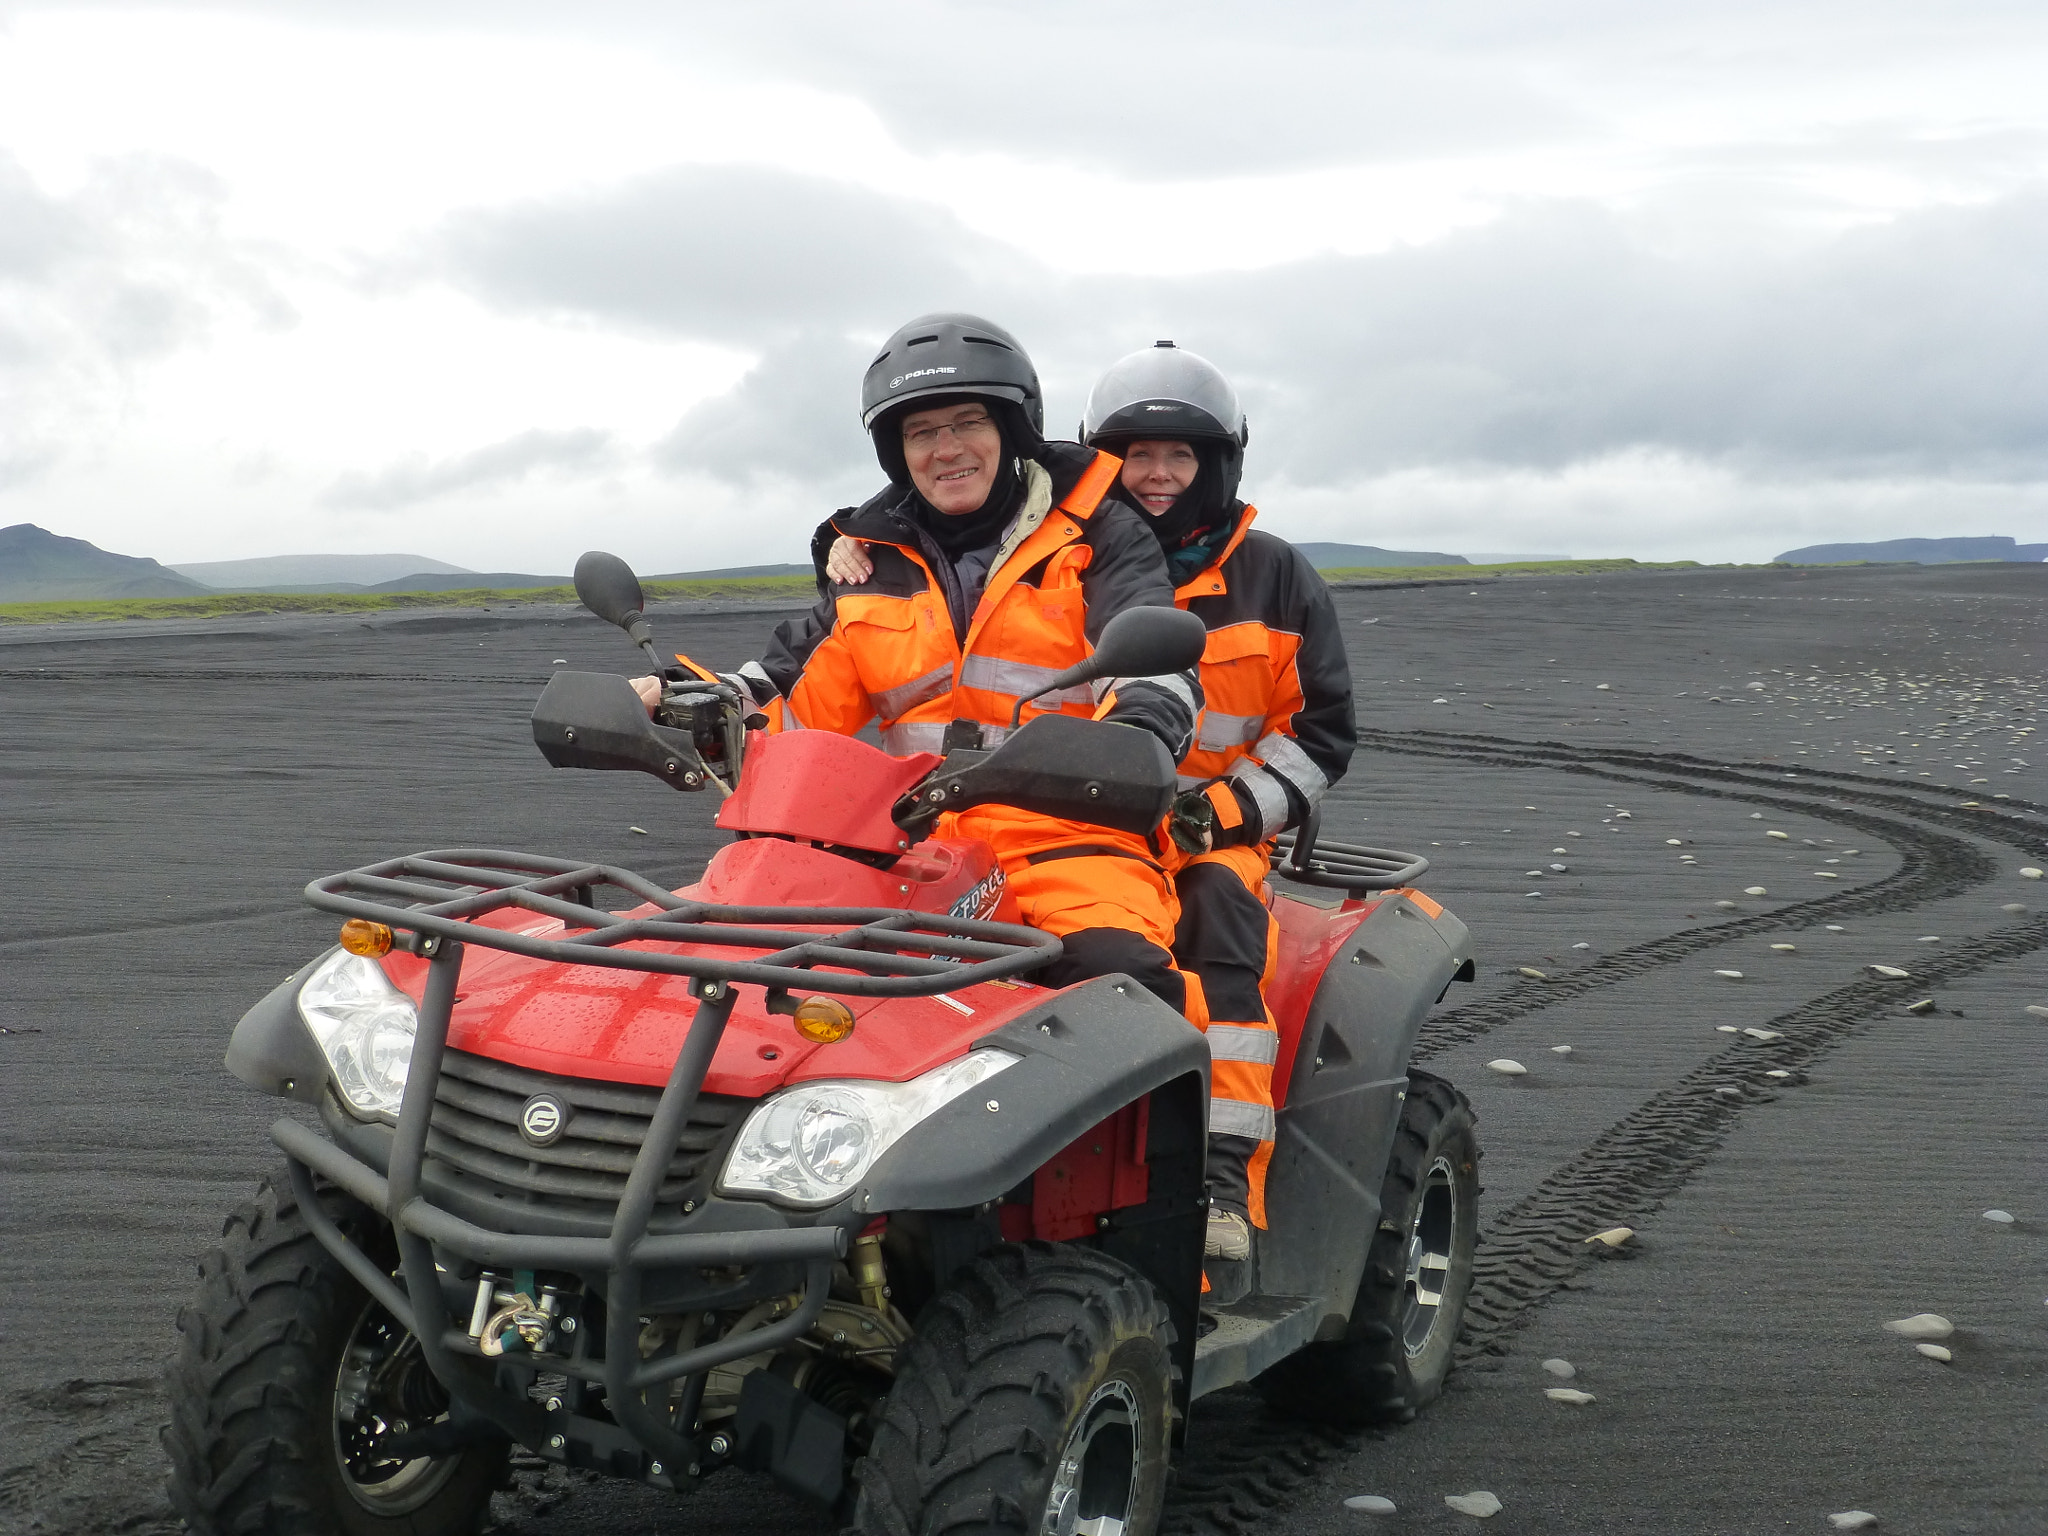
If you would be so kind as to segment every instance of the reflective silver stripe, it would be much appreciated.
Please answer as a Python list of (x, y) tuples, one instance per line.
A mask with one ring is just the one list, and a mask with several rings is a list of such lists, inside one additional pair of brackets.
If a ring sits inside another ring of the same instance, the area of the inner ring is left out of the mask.
[(900, 722), (886, 728), (881, 734), (881, 744), (884, 751), (896, 756), (907, 756), (917, 752), (942, 752), (946, 724), (942, 722)]
[(1205, 750), (1218, 751), (1256, 741), (1265, 720), (1264, 716), (1236, 716), (1206, 711), (1202, 715), (1198, 737), (1198, 746)]
[(1195, 788), (1207, 782), (1207, 777), (1181, 774), (1177, 776), (1177, 789), (1182, 790), (1187, 790)]
[(878, 713), (887, 718), (893, 719), (907, 713), (913, 708), (950, 690), (952, 686), (952, 669), (950, 664), (942, 664), (920, 677), (870, 695)]
[(1261, 824), (1261, 840), (1275, 836), (1288, 823), (1290, 808), (1285, 792), (1273, 774), (1247, 756), (1232, 763), (1226, 776), (1241, 783), (1251, 795), (1260, 812)]
[(1329, 780), (1292, 737), (1278, 732), (1272, 732), (1260, 739), (1252, 749), (1268, 768), (1291, 784), (1311, 806), (1317, 804), (1328, 787)]
[(744, 687), (751, 701), (757, 708), (765, 706), (781, 694), (758, 661), (748, 661), (740, 667), (736, 675)]
[[(882, 748), (894, 756), (905, 756), (921, 751), (942, 752), (946, 722), (900, 722), (881, 731)], [(1009, 733), (1005, 727), (983, 725), (983, 749), (992, 750), (1006, 739)]]
[(1272, 1065), (1277, 1061), (1279, 1040), (1276, 1030), (1257, 1026), (1211, 1023), (1205, 1032), (1213, 1059)]
[[(971, 653), (961, 662), (960, 685), (1015, 698), (1029, 697), (1044, 689), (1064, 670)], [(1048, 708), (1063, 703), (1091, 703), (1093, 693), (1083, 684), (1039, 701)]]
[(1238, 1136), (1257, 1141), (1272, 1141), (1275, 1134), (1275, 1115), (1272, 1108), (1239, 1100), (1212, 1097), (1209, 1103), (1209, 1134)]

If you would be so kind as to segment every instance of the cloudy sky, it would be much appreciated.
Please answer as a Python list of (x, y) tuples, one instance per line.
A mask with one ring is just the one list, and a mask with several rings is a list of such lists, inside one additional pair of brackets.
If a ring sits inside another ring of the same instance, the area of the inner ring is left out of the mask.
[(1012, 327), (1038, 358), (1054, 428), (1070, 433), (1092, 375), (1125, 351), (1171, 335), (1235, 377), (1253, 421), (1246, 485), (1278, 533), (1414, 548), (1754, 561), (1811, 541), (1959, 533), (2048, 534), (2048, 8), (2035, 1), (1731, 0), (1703, 9), (1602, 0), (1507, 3), (676, 3), (413, 0), (107, 7), (0, 3), (0, 515), (171, 562), (331, 550), (416, 552), (479, 569), (564, 570), (583, 547), (611, 546), (650, 572), (798, 558), (816, 518), (879, 483), (854, 408), (864, 361), (895, 324), (930, 308), (972, 308)]

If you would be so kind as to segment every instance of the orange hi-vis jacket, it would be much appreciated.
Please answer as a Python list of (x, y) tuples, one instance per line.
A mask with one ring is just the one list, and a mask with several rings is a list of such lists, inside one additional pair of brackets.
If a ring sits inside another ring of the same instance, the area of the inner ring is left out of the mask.
[[(903, 511), (910, 494), (899, 486), (833, 519), (820, 538), (842, 533), (867, 543), (875, 570), (863, 586), (832, 584), (809, 615), (779, 626), (768, 654), (740, 670), (775, 729), (816, 728), (850, 735), (879, 718), (883, 748), (898, 754), (941, 750), (946, 727), (958, 718), (978, 722), (990, 748), (1006, 736), (1015, 702), (1089, 654), (1104, 623), (1128, 606), (1169, 606), (1175, 600), (1156, 541), (1134, 511), (1105, 497), (1121, 467), (1115, 456), (1051, 442), (1027, 462), (1027, 500), (971, 604), (956, 569)], [(1104, 702), (1085, 685), (1026, 705), (1023, 719), (1054, 711), (1152, 728), (1179, 758), (1188, 746), (1199, 702), (1192, 673), (1168, 677), (1115, 680)], [(1084, 844), (1119, 846), (1150, 856), (1143, 838), (997, 807), (983, 807), (963, 817), (963, 833), (989, 837), (1005, 861), (1046, 849)]]
[(1247, 808), (1223, 802), (1248, 799), (1258, 815), (1247, 842), (1264, 843), (1298, 821), (1346, 771), (1357, 742), (1349, 668), (1329, 589), (1305, 556), (1285, 541), (1251, 528), (1257, 509), (1246, 505), (1223, 554), (1176, 590), (1175, 603), (1202, 618), (1209, 632), (1200, 672), (1204, 701), (1194, 750), (1180, 763), (1181, 784), (1186, 789), (1223, 776), (1243, 795), (1210, 795), (1222, 826), (1235, 826)]

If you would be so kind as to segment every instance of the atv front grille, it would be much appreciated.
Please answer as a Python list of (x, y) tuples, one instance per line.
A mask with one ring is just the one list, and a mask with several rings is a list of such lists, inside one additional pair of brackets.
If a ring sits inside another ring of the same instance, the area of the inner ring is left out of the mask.
[[(610, 1223), (659, 1100), (660, 1089), (550, 1075), (450, 1049), (445, 1054), (425, 1150), (432, 1182), (448, 1181), (475, 1201), (483, 1197), (509, 1217), (525, 1209)], [(751, 1101), (701, 1093), (670, 1160), (656, 1199), (657, 1215), (677, 1216), (685, 1202), (701, 1203), (708, 1194), (726, 1147)], [(553, 1099), (565, 1114), (557, 1139), (540, 1146), (521, 1131), (527, 1107), (540, 1094)]]

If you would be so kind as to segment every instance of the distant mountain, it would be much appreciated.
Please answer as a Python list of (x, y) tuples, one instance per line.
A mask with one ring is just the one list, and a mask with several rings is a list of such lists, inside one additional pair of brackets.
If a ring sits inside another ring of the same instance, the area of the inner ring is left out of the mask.
[(204, 594), (210, 589), (148, 558), (127, 556), (105, 551), (84, 540), (56, 535), (33, 524), (24, 523), (0, 529), (0, 602), (14, 602), (191, 596)]
[(308, 554), (175, 564), (171, 569), (203, 585), (222, 590), (351, 590), (420, 573), (461, 574), (464, 568), (424, 556), (400, 553), (367, 554)]
[(717, 579), (740, 579), (771, 576), (812, 575), (812, 565), (785, 563), (748, 566), (668, 574), (644, 578), (650, 581), (671, 581)]
[(1318, 570), (1368, 568), (1465, 565), (1470, 563), (1465, 557), (1448, 553), (1390, 550), (1372, 546), (1337, 543), (1297, 542), (1296, 546)]
[(1869, 562), (1934, 564), (1987, 561), (2034, 562), (2048, 561), (2048, 544), (2019, 545), (2012, 537), (1909, 538), (1865, 543), (1824, 544), (1797, 549), (1776, 556), (1774, 563), (1805, 565)]

